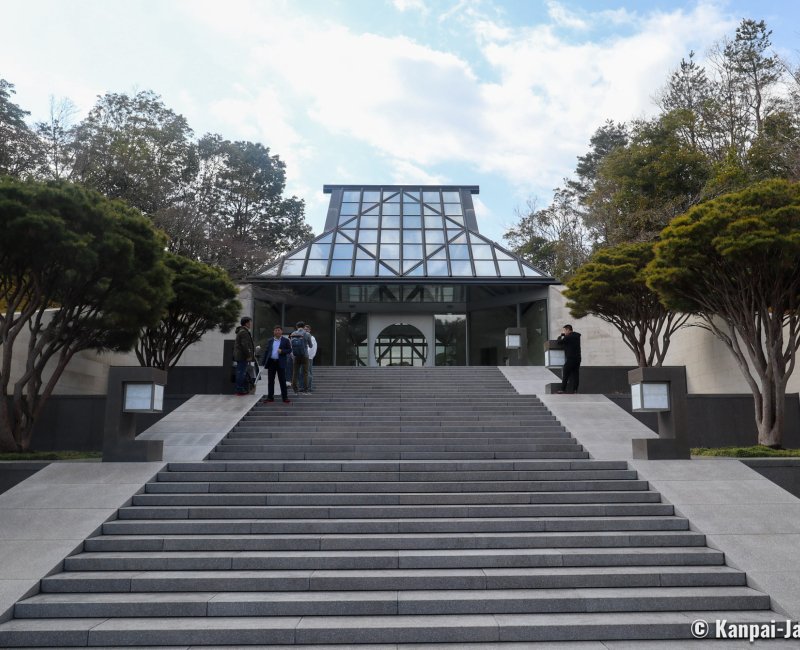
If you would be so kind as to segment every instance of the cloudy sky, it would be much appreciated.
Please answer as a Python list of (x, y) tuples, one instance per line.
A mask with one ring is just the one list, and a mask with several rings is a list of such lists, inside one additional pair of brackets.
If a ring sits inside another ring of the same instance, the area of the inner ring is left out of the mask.
[(547, 205), (552, 191), (574, 168), (576, 157), (587, 151), (589, 136), (607, 119), (624, 121), (654, 113), (653, 97), (682, 58), (692, 49), (701, 56), (745, 17), (767, 20), (777, 52), (796, 61), (800, 55), (800, 4), (793, 0), (646, 1), (618, 0), (105, 0), (0, 0), (0, 77), (16, 84), (16, 100), (35, 120), (46, 118), (50, 96), (70, 98), (84, 115), (100, 93), (153, 89), (172, 108), (185, 116), (197, 135), (215, 131), (227, 138), (261, 141), (287, 163), (288, 191), (307, 200), (307, 219), (319, 234), (328, 202), (321, 185), (341, 183), (469, 184), (481, 186), (477, 202), (480, 231), (497, 240), (515, 220), (515, 210), (531, 198)]

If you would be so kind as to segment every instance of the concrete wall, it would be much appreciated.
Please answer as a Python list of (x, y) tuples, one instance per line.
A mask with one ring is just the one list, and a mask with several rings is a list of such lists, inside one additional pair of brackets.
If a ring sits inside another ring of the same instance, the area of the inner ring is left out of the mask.
[[(684, 365), (687, 369), (687, 385), (690, 393), (707, 394), (751, 394), (750, 390), (733, 356), (721, 342), (707, 331), (698, 327), (686, 326), (673, 335), (664, 365)], [(626, 346), (617, 330), (613, 326), (598, 318), (591, 316), (580, 319), (573, 318), (566, 307), (566, 300), (562, 294), (566, 287), (562, 284), (549, 287), (548, 304), (548, 315), (550, 338), (556, 338), (564, 324), (569, 323), (582, 335), (582, 366), (626, 366), (635, 364), (635, 358), (631, 350)], [(800, 393), (800, 372), (796, 371), (788, 382), (787, 393)]]

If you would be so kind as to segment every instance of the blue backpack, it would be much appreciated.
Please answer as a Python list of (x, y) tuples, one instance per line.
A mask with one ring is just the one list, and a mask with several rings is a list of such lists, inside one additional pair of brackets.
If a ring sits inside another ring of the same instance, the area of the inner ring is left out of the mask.
[(290, 341), (293, 355), (296, 357), (308, 357), (308, 348), (306, 340), (306, 333), (302, 330), (297, 330), (290, 335)]

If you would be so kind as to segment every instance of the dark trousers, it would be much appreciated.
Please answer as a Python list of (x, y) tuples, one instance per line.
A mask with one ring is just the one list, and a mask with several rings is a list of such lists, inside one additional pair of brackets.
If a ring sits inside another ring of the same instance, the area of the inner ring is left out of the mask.
[(285, 369), (281, 367), (278, 361), (270, 358), (266, 360), (266, 364), (268, 377), (268, 399), (274, 399), (274, 385), (276, 373), (277, 375), (280, 387), (282, 399), (288, 399), (288, 393), (286, 385), (286, 380)]
[(306, 388), (309, 384), (309, 367), (308, 363), (309, 361), (308, 357), (301, 357), (295, 356), (294, 359), (291, 380), (292, 387), (295, 392), (298, 392), (298, 374), (302, 373), (303, 390), (308, 390)]
[(563, 366), (562, 371), (562, 391), (568, 393), (578, 393), (579, 379), (580, 359), (575, 360), (567, 360)]
[(237, 394), (246, 394), (249, 392), (249, 388), (247, 374), (248, 361), (236, 361), (236, 378), (235, 389)]

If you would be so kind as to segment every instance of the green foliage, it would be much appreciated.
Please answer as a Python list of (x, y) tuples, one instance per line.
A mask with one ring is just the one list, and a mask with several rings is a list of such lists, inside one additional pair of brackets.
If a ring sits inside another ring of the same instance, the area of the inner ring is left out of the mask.
[[(163, 262), (165, 240), (136, 209), (73, 185), (0, 180), (0, 300), (6, 308), (0, 319), (3, 370), (0, 376), (0, 395), (13, 395), (13, 405), (0, 399), (0, 449), (28, 448), (34, 421), (70, 359), (77, 352), (84, 349), (126, 351), (133, 347), (141, 327), (157, 322), (171, 294), (168, 270)], [(12, 358), (25, 358), (24, 369), (11, 377)], [(23, 331), (28, 340), (19, 338)]]
[(135, 348), (137, 357), (141, 365), (166, 370), (176, 365), (181, 356), (189, 346), (199, 341), (206, 332), (218, 327), (223, 334), (229, 332), (235, 324), (241, 311), (241, 304), (237, 299), (238, 291), (225, 272), (220, 269), (168, 252), (165, 259), (167, 267), (172, 271), (172, 297), (158, 325), (143, 328)]
[(595, 252), (586, 264), (580, 267), (567, 283), (567, 290), (563, 293), (568, 300), (567, 306), (574, 317), (579, 318), (594, 315), (614, 325), (622, 336), (623, 340), (635, 355), (638, 366), (661, 365), (668, 349), (671, 335), (685, 322), (686, 317), (667, 310), (660, 302), (657, 295), (647, 287), (644, 272), (645, 267), (653, 258), (652, 244), (648, 243), (621, 244)]
[(706, 325), (732, 352), (755, 397), (760, 442), (771, 447), (781, 442), (786, 381), (793, 371), (800, 337), (800, 184), (779, 180), (772, 180), (702, 203), (676, 219), (663, 231), (655, 249), (655, 257), (645, 271), (648, 285), (658, 293), (664, 303), (672, 309), (698, 313)]
[(755, 458), (762, 457), (800, 457), (800, 449), (777, 449), (761, 445), (747, 447), (732, 447), (710, 448), (691, 448), (691, 454), (697, 456), (720, 457)]
[(14, 85), (0, 78), (0, 177), (6, 175), (18, 178), (23, 178), (32, 174), (40, 163), (42, 153), (40, 145), (35, 135), (26, 124), (25, 119), (29, 113), (10, 100), (14, 92)]

